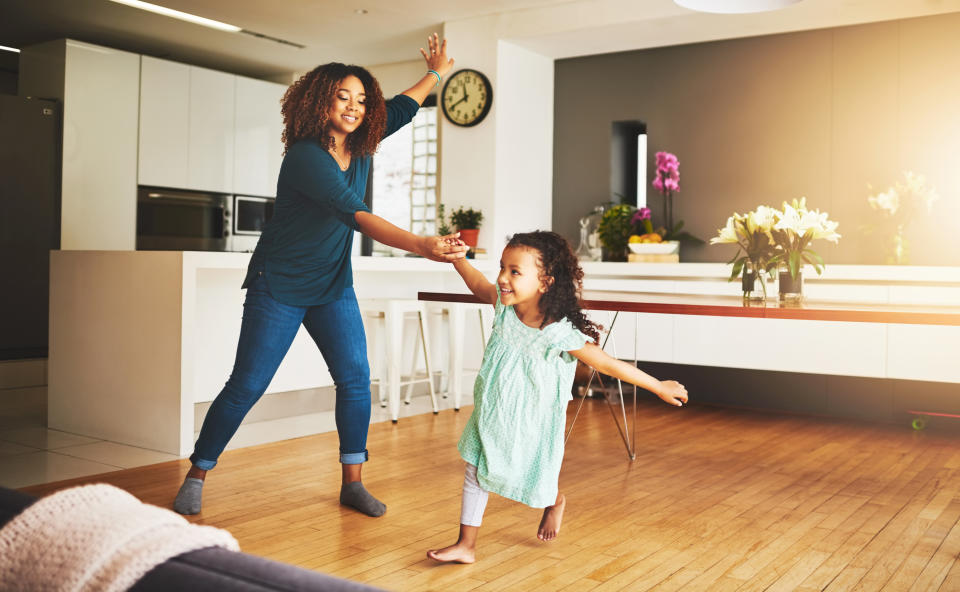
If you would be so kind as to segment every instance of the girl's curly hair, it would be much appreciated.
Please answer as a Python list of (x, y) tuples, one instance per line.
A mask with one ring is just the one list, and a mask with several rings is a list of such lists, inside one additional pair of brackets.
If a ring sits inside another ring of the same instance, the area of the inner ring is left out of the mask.
[(540, 309), (544, 316), (544, 324), (567, 318), (578, 330), (591, 337), (595, 343), (599, 342), (600, 325), (589, 320), (583, 312), (581, 299), (583, 272), (569, 242), (559, 234), (548, 231), (536, 231), (528, 233), (519, 233), (512, 236), (506, 247), (525, 247), (538, 251), (541, 276), (554, 279), (540, 300)]
[(295, 142), (305, 139), (316, 139), (326, 150), (332, 146), (332, 138), (325, 133), (329, 123), (328, 113), (339, 84), (346, 77), (352, 75), (357, 77), (363, 85), (365, 93), (365, 113), (360, 126), (346, 138), (347, 148), (353, 156), (368, 156), (373, 154), (384, 135), (386, 126), (386, 113), (385, 102), (378, 82), (367, 70), (359, 66), (333, 62), (319, 66), (303, 76), (288, 88), (281, 101), (281, 110), (284, 121), (283, 141), (285, 154)]

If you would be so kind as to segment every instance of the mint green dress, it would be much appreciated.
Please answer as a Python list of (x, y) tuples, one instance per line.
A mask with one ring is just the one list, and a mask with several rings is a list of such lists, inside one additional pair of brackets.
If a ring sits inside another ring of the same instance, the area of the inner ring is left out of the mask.
[(590, 338), (579, 331), (566, 319), (552, 323), (541, 330), (527, 326), (517, 316), (512, 306), (503, 306), (498, 293), (492, 331), (474, 387), (474, 409), (458, 444), (459, 453), (465, 461), (476, 466), (478, 481), (483, 489), (537, 508), (554, 505), (558, 492), (558, 479), (564, 451), (565, 418), (576, 367), (576, 358), (566, 352), (582, 348)]

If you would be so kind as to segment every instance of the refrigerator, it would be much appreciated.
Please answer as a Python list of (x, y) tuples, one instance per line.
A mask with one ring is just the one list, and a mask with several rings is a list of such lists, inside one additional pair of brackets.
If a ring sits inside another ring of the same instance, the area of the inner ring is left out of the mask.
[(0, 94), (0, 278), (0, 360), (47, 357), (48, 341), (49, 267), (49, 251), (60, 246), (61, 130), (62, 106), (56, 101)]

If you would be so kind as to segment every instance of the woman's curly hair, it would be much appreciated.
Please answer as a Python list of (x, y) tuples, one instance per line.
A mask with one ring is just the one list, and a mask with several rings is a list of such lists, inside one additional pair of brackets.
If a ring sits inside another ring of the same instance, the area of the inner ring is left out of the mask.
[(326, 132), (329, 122), (328, 113), (339, 84), (346, 77), (352, 75), (357, 77), (363, 85), (365, 93), (365, 113), (360, 126), (348, 136), (346, 141), (349, 152), (355, 156), (368, 156), (373, 154), (384, 135), (386, 126), (386, 113), (385, 102), (378, 82), (367, 70), (359, 66), (333, 62), (321, 65), (304, 75), (287, 89), (281, 102), (281, 110), (284, 121), (283, 141), (285, 154), (295, 142), (305, 139), (316, 139), (326, 150), (332, 146), (332, 139)]
[(548, 277), (554, 279), (540, 300), (540, 309), (544, 316), (544, 324), (567, 318), (578, 330), (592, 338), (595, 343), (599, 342), (600, 325), (589, 320), (583, 312), (581, 299), (583, 272), (569, 242), (559, 234), (548, 231), (536, 231), (528, 233), (519, 233), (512, 236), (506, 247), (524, 247), (536, 250), (539, 254), (539, 265), (542, 277)]

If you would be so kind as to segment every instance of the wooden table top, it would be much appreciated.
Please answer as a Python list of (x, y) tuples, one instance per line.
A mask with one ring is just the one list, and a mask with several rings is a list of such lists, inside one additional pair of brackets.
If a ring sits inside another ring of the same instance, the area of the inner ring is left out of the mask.
[[(828, 321), (960, 326), (960, 306), (935, 306), (813, 301), (806, 301), (800, 305), (782, 305), (772, 298), (764, 304), (745, 304), (740, 296), (725, 296), (605, 291), (584, 291), (582, 295), (583, 304), (585, 309), (631, 312), (736, 317), (771, 318)], [(419, 292), (418, 299), (425, 301), (475, 303), (481, 302), (472, 294), (440, 292)]]

